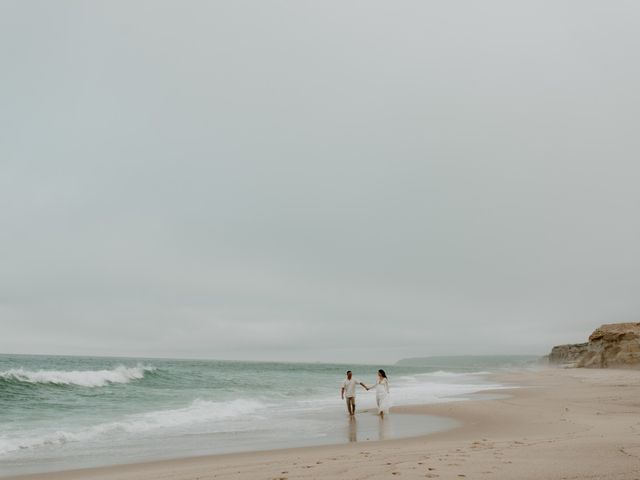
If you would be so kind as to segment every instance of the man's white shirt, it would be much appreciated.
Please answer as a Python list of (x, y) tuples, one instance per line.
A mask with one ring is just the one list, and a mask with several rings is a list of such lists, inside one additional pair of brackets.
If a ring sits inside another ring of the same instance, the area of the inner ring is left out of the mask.
[(345, 391), (345, 396), (348, 397), (355, 397), (356, 393), (356, 386), (361, 383), (353, 377), (352, 376), (351, 380), (347, 379), (343, 382), (343, 387)]

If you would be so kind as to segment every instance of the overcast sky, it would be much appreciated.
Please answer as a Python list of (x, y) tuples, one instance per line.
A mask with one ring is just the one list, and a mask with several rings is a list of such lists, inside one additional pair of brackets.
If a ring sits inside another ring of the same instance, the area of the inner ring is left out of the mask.
[(583, 341), (598, 324), (640, 319), (640, 3), (633, 1), (251, 1), (0, 1), (0, 352), (200, 357), (266, 360), (388, 362), (404, 357), (444, 354), (546, 353), (553, 344)]

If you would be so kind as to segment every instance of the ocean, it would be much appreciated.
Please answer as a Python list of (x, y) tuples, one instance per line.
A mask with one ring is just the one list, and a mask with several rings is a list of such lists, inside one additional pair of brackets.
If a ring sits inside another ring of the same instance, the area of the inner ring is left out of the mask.
[[(476, 366), (452, 362), (448, 365), (350, 365), (311, 363), (286, 363), (87, 357), (0, 355), (0, 475), (9, 475), (198, 455), (414, 436), (453, 427), (452, 420), (435, 417), (392, 414), (383, 422), (373, 415), (362, 410), (375, 407), (375, 394), (359, 388), (356, 407), (361, 412), (354, 423), (349, 423), (339, 391), (346, 370), (352, 369), (357, 380), (373, 385), (377, 368), (384, 368), (389, 376), (393, 405), (420, 404), (463, 400), (483, 390), (505, 388), (487, 378), (488, 370), (478, 361)], [(523, 360), (513, 357), (510, 367)]]

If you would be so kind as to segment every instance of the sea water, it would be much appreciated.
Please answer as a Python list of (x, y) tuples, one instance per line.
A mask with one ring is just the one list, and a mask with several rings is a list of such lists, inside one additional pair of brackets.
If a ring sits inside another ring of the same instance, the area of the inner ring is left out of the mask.
[[(354, 423), (348, 420), (344, 403), (340, 398), (340, 387), (347, 369), (351, 369), (358, 380), (370, 385), (374, 383), (376, 369), (385, 368), (389, 378), (394, 405), (420, 404), (462, 400), (475, 392), (505, 387), (487, 379), (487, 372), (478, 367), (354, 365), (217, 361), (46, 356), (0, 355), (0, 475), (27, 473), (206, 454), (384, 439), (423, 434), (452, 427), (451, 420), (427, 416), (392, 415), (382, 422), (371, 413), (361, 413)], [(361, 411), (375, 407), (375, 394), (359, 388), (356, 407)]]

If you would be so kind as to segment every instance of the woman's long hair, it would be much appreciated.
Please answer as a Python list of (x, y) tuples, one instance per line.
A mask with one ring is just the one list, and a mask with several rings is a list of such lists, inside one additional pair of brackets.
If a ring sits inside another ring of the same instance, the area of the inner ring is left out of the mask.
[(379, 369), (378, 372), (378, 373), (382, 378), (387, 379), (387, 377), (385, 371), (383, 369)]

